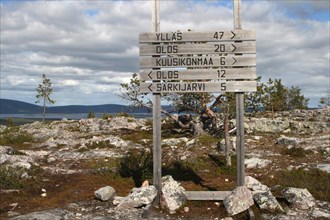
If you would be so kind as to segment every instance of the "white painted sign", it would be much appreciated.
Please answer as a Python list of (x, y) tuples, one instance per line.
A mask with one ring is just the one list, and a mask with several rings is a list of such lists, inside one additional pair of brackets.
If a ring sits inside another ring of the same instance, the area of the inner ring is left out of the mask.
[(213, 92), (217, 93), (218, 92), (222, 93), (229, 92), (256, 92), (256, 81), (229, 81), (207, 82), (196, 82), (167, 82), (141, 83), (139, 93), (184, 93), (207, 92)]
[(229, 68), (207, 69), (187, 69), (183, 70), (178, 69), (164, 70), (142, 70), (140, 73), (140, 81), (146, 81), (161, 80), (165, 81), (174, 80), (214, 80), (245, 79), (257, 79), (256, 72), (256, 67), (251, 68)]

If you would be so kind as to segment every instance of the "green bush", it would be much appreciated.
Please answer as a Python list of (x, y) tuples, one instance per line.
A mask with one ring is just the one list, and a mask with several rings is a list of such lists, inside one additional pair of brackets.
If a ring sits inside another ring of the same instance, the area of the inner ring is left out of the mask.
[(21, 176), (23, 172), (23, 169), (19, 168), (12, 168), (10, 167), (0, 166), (0, 188), (3, 189), (18, 189), (23, 188), (23, 183), (21, 179)]
[(15, 123), (14, 125), (14, 122), (12, 118), (7, 118), (6, 121), (6, 126), (9, 127), (14, 127)]
[(105, 113), (104, 113), (102, 117), (103, 120), (111, 119), (113, 116), (111, 114)]
[(126, 177), (124, 178), (132, 177), (134, 181), (136, 186), (141, 186), (142, 182), (147, 179), (151, 179), (152, 178), (153, 170), (153, 164), (152, 155), (149, 153), (144, 151), (142, 152), (131, 152), (120, 160), (118, 166), (118, 171), (121, 177)]
[(118, 117), (130, 117), (128, 118), (133, 117), (127, 113), (123, 112), (119, 113), (115, 116)]
[(316, 199), (330, 202), (330, 190), (329, 186), (330, 180), (330, 174), (326, 172), (316, 169), (305, 170), (303, 169), (298, 169), (296, 170), (290, 170), (292, 171), (285, 170), (279, 171), (276, 176), (276, 183), (284, 187), (288, 187), (307, 188), (308, 190)]
[(284, 148), (281, 150), (281, 154), (284, 155), (288, 155), (295, 158), (299, 158), (306, 157), (306, 155), (313, 153), (312, 150), (306, 150), (302, 148), (298, 147), (293, 147), (291, 148)]
[(95, 118), (95, 116), (94, 112), (90, 111), (89, 111), (87, 115), (87, 117), (88, 119)]
[(16, 133), (18, 132), (13, 131), (13, 129), (9, 128), (10, 129), (6, 129), (6, 131), (1, 135), (3, 135), (0, 140), (0, 145), (9, 145), (22, 144), (28, 142), (33, 142), (33, 136), (30, 134), (26, 132)]
[(198, 137), (198, 143), (203, 146), (210, 146), (216, 144), (219, 140), (216, 138), (206, 134), (204, 135), (202, 135)]

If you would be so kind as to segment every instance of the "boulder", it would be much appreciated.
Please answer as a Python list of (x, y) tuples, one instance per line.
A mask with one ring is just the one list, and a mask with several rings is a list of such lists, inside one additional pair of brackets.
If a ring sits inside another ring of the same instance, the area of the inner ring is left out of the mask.
[(152, 184), (152, 186), (136, 188), (132, 189), (132, 192), (119, 203), (118, 207), (123, 208), (133, 208), (142, 207), (140, 206), (151, 204), (157, 195), (158, 192), (156, 188)]
[(309, 209), (315, 206), (315, 200), (314, 198), (307, 189), (304, 189), (298, 188), (289, 187), (283, 190), (283, 194), (285, 198), (290, 204), (292, 207), (303, 210)]
[(316, 167), (318, 169), (324, 171), (328, 173), (330, 173), (330, 164), (317, 164)]
[(229, 215), (232, 216), (240, 213), (250, 208), (254, 203), (251, 191), (245, 186), (239, 186), (234, 190), (226, 197), (225, 198), (223, 202), (226, 209)]
[(279, 137), (276, 141), (277, 144), (284, 145), (290, 145), (297, 146), (300, 142), (301, 141), (297, 138), (291, 137), (287, 137), (283, 135), (280, 136), (282, 137)]
[(268, 191), (264, 192), (258, 192), (254, 194), (253, 193), (253, 198), (260, 208), (260, 209), (264, 209), (270, 211), (280, 211), (284, 212), (283, 208), (281, 206), (276, 199), (272, 194), (271, 191)]
[(9, 146), (0, 146), (0, 155), (3, 154), (13, 155), (15, 151), (15, 149)]
[(96, 198), (102, 201), (107, 201), (113, 199), (116, 194), (115, 189), (114, 191), (113, 187), (109, 186), (104, 186), (106, 187), (103, 187), (95, 191), (94, 194)]
[(250, 158), (245, 160), (246, 169), (247, 168), (261, 168), (266, 167), (270, 162), (271, 164), (271, 161), (267, 159), (262, 159), (255, 157), (254, 158)]
[(249, 189), (253, 191), (252, 193), (257, 192), (264, 192), (269, 191), (269, 188), (265, 185), (264, 185), (261, 183), (256, 179), (250, 176), (246, 176), (245, 179), (245, 186)]
[(178, 145), (182, 143), (186, 143), (190, 140), (189, 139), (184, 137), (182, 138), (171, 138), (162, 140), (162, 145), (165, 145), (163, 144), (171, 146), (174, 145)]
[(161, 178), (162, 190), (162, 195), (161, 202), (162, 206), (166, 208), (170, 213), (175, 213), (175, 211), (181, 207), (185, 202), (186, 201), (185, 190), (180, 184), (171, 177), (173, 176), (165, 176)]

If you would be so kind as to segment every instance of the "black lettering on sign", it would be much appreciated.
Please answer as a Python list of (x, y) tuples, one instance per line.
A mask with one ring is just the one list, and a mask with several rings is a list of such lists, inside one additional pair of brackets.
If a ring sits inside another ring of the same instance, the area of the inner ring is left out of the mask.
[(224, 34), (224, 32), (215, 32), (213, 38), (216, 39), (222, 39), (222, 38)]
[(220, 65), (225, 65), (226, 64), (225, 61), (225, 57), (220, 57)]
[[(210, 57), (201, 58), (195, 57), (191, 57), (183, 58), (177, 57), (169, 58), (163, 57), (165, 58), (157, 58), (156, 61), (156, 65), (157, 67), (168, 66), (166, 67), (173, 66), (208, 66), (213, 65), (213, 59)], [(220, 57), (220, 61), (222, 60), (223, 64), (221, 65), (225, 65), (225, 57)]]
[(157, 45), (156, 48), (156, 52), (157, 54), (170, 53), (178, 53), (178, 46), (176, 45), (166, 45), (168, 46), (161, 45)]
[(171, 32), (173, 33), (156, 33), (156, 37), (157, 41), (178, 41), (182, 40), (182, 33), (178, 32), (179, 33), (175, 32)]
[(225, 44), (218, 44), (214, 45), (215, 47), (215, 52), (225, 52)]
[(217, 70), (218, 76), (218, 78), (225, 78), (225, 73), (227, 72), (223, 69), (219, 70)]
[(159, 79), (177, 79), (179, 77), (178, 72), (179, 71), (160, 71), (160, 70), (156, 72), (156, 78)]
[(225, 83), (221, 83), (221, 91), (225, 91), (226, 89), (226, 83), (224, 82)]
[(157, 86), (157, 91), (160, 92), (162, 91), (162, 87), (160, 86), (163, 84), (156, 84)]

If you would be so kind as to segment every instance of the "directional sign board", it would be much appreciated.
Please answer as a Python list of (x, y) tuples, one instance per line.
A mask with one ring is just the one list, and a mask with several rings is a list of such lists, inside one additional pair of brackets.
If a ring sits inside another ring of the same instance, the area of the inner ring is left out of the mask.
[(174, 55), (195, 54), (193, 55), (200, 54), (216, 54), (249, 53), (256, 53), (256, 45), (254, 41), (248, 42), (232, 43), (228, 42), (216, 43), (202, 43), (172, 44), (150, 45), (140, 45), (140, 56), (153, 55)]
[(241, 79), (251, 79), (256, 80), (256, 67), (251, 68), (229, 68), (207, 69), (189, 69), (181, 70), (183, 69), (149, 70), (142, 70), (140, 73), (140, 81), (147, 81), (160, 80), (164, 81), (175, 80), (218, 80)]
[(171, 32), (141, 33), (139, 36), (139, 42), (142, 43), (170, 42), (180, 43), (181, 42), (209, 42), (230, 41), (255, 40), (256, 36), (255, 31), (243, 30), (230, 30), (232, 31), (224, 30), (220, 30), (218, 31), (196, 32), (192, 31), (186, 32)]
[[(143, 33), (139, 34), (140, 50), (140, 80), (142, 81), (140, 87), (140, 93), (175, 93), (198, 92), (256, 92), (256, 47), (255, 40), (256, 36), (255, 31), (241, 30), (233, 30), (229, 31), (215, 30), (217, 31), (197, 32), (165, 32)], [(145, 81), (151, 81), (149, 84)]]
[(228, 92), (256, 92), (256, 81), (230, 81), (208, 82), (200, 82), (170, 82), (160, 83), (162, 82), (156, 83), (141, 83), (139, 93), (178, 93), (199, 92), (219, 92), (223, 93)]
[(232, 55), (224, 56), (197, 56), (167, 57), (140, 57), (140, 68), (169, 68), (178, 67), (176, 68), (185, 67), (211, 67), (246, 66), (255, 66), (256, 60), (256, 56), (253, 54), (249, 55), (235, 56)]

